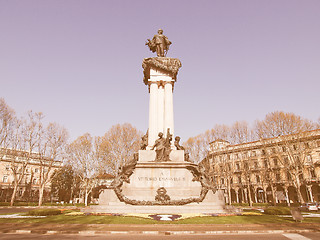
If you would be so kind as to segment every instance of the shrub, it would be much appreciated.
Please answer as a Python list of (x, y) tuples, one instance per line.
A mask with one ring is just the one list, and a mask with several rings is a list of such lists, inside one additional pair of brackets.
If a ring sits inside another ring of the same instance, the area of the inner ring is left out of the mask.
[(9, 206), (11, 204), (8, 202), (0, 202), (0, 206)]
[(28, 214), (25, 215), (36, 216), (48, 216), (57, 215), (61, 214), (61, 210), (57, 209), (34, 209), (36, 210), (32, 210), (26, 213)]
[(268, 208), (264, 210), (265, 215), (266, 214), (273, 215), (289, 215), (291, 214), (290, 209), (291, 208), (285, 207), (268, 207)]
[(271, 205), (268, 203), (253, 203), (253, 206), (256, 207), (267, 207)]

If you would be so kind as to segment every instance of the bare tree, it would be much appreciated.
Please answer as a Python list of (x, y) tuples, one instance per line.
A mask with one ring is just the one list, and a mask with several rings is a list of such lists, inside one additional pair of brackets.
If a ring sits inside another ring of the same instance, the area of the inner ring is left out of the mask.
[(37, 149), (40, 155), (39, 160), (39, 175), (40, 173), (39, 182), (39, 200), (38, 205), (41, 206), (43, 201), (43, 195), (45, 187), (49, 182), (52, 176), (54, 168), (58, 162), (58, 161), (62, 161), (65, 151), (68, 135), (67, 130), (56, 123), (49, 123), (47, 127), (40, 132), (38, 144)]
[(119, 124), (113, 126), (108, 130), (104, 136), (98, 139), (99, 143), (96, 147), (99, 147), (99, 155), (104, 161), (105, 170), (113, 175), (116, 175), (120, 166), (132, 159), (134, 153), (138, 151), (141, 138), (143, 134), (142, 132), (138, 130), (129, 123), (126, 123), (121, 125)]
[(183, 145), (188, 153), (189, 153), (190, 159), (192, 161), (196, 163), (198, 163), (206, 156), (207, 150), (206, 142), (204, 139), (204, 135), (197, 135), (199, 136), (189, 138), (186, 142), (183, 143)]
[(287, 113), (280, 111), (276, 111), (266, 115), (264, 120), (260, 121), (256, 121), (255, 133), (259, 139), (264, 138), (271, 138), (281, 136), (283, 135), (298, 134), (302, 132), (311, 130), (316, 129), (316, 124), (309, 120), (301, 117), (292, 113)]
[[(16, 125), (16, 118), (14, 110), (9, 107), (6, 103), (3, 98), (0, 98), (0, 147), (5, 149), (6, 148), (8, 147), (9, 142), (8, 140), (12, 134)], [(1, 154), (0, 157), (2, 156)]]
[[(292, 113), (277, 112), (273, 112), (266, 115), (265, 119), (256, 123), (255, 131), (261, 142), (266, 153), (271, 152), (275, 159), (281, 163), (287, 173), (290, 174), (292, 182), (296, 189), (299, 202), (304, 202), (300, 189), (304, 179), (304, 169), (308, 159), (309, 151), (304, 142), (309, 131), (315, 129), (317, 125), (311, 121), (303, 118)], [(269, 146), (271, 142), (277, 147), (271, 150)], [(267, 140), (265, 138), (274, 138)], [(270, 163), (270, 156), (268, 160)]]
[(190, 138), (185, 142), (184, 141), (183, 145), (190, 155), (190, 160), (191, 160), (196, 163), (200, 162), (208, 155), (209, 151), (209, 143), (213, 141), (218, 139), (229, 140), (230, 133), (230, 129), (228, 126), (224, 125), (215, 125), (214, 129), (208, 130), (204, 133)]
[(249, 142), (253, 140), (252, 135), (252, 131), (249, 127), (248, 123), (245, 121), (236, 121), (232, 126), (230, 130), (230, 137), (231, 143), (236, 144), (241, 144), (247, 142)]
[(34, 151), (39, 141), (39, 136), (41, 135), (42, 127), (42, 122), (43, 115), (41, 112), (37, 113), (30, 111), (28, 114), (28, 118), (18, 121), (14, 131), (11, 136), (9, 145), (10, 149), (6, 149), (11, 157), (11, 170), (14, 178), (13, 187), (13, 193), (11, 199), (10, 205), (13, 206), (18, 188), (25, 176), (27, 167), (32, 159), (39, 159), (39, 154), (35, 154)]
[(69, 145), (67, 150), (69, 158), (69, 163), (73, 168), (75, 173), (79, 176), (81, 183), (81, 188), (84, 194), (85, 207), (88, 205), (88, 197), (92, 190), (96, 185), (98, 181), (97, 177), (101, 171), (100, 152), (97, 148), (98, 148), (100, 144), (99, 139), (95, 139), (89, 134), (87, 133), (79, 137)]

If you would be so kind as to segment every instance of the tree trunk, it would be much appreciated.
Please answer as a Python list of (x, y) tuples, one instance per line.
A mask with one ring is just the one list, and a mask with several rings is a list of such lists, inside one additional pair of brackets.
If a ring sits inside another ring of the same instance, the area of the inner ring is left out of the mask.
[(252, 203), (251, 192), (251, 188), (249, 184), (248, 186), (248, 198), (249, 206), (252, 207)]
[(89, 205), (88, 204), (88, 192), (86, 188), (85, 190), (85, 206)]
[(299, 183), (298, 182), (296, 188), (298, 199), (298, 201), (301, 203), (305, 203), (305, 202), (302, 195), (300, 188), (301, 187), (300, 180)]
[(15, 183), (14, 185), (13, 192), (11, 197), (10, 206), (13, 206), (16, 196), (16, 193), (19, 185)]
[(276, 198), (275, 194), (274, 187), (273, 185), (270, 185), (271, 190), (272, 194), (272, 205), (275, 206), (276, 204)]
[(42, 205), (43, 201), (44, 185), (45, 186), (44, 184), (40, 184), (39, 189), (39, 199), (38, 206), (40, 207)]
[(289, 196), (288, 189), (286, 186), (284, 189), (287, 202), (287, 205), (290, 207), (291, 206)]
[(267, 192), (267, 187), (263, 188), (264, 193), (263, 191), (264, 197), (264, 203), (268, 203)]
[(228, 200), (230, 206), (231, 204), (231, 188), (230, 179), (228, 179), (228, 191), (227, 189), (228, 193), (228, 197), (229, 201)]
[(254, 198), (256, 203), (258, 203), (257, 192), (257, 190), (254, 186)]

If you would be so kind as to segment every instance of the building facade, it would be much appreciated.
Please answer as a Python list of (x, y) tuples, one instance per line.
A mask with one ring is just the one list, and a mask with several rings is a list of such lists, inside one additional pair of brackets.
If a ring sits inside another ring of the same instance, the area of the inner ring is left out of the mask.
[(203, 161), (207, 162), (210, 167), (210, 173), (214, 181), (219, 189), (223, 189), (225, 193), (226, 202), (233, 203), (284, 203), (288, 204), (300, 202), (320, 202), (320, 129), (312, 131), (304, 132), (298, 134), (283, 136), (235, 145), (231, 145), (226, 141), (220, 139), (210, 143), (210, 148), (208, 156)]
[[(0, 202), (6, 202), (10, 201), (13, 192), (14, 182), (15, 181), (13, 169), (16, 169), (19, 176), (23, 170), (23, 165), (25, 166), (25, 170), (20, 184), (19, 185), (18, 190), (16, 196), (16, 201), (37, 201), (39, 196), (39, 190), (41, 174), (42, 171), (50, 171), (48, 176), (51, 176), (55, 170), (62, 167), (62, 162), (58, 161), (53, 161), (49, 159), (40, 159), (40, 155), (36, 153), (32, 153), (30, 157), (26, 157), (26, 152), (18, 151), (7, 149), (0, 149)], [(47, 201), (50, 197), (49, 195), (51, 188), (51, 183), (49, 180), (45, 187), (45, 197)]]

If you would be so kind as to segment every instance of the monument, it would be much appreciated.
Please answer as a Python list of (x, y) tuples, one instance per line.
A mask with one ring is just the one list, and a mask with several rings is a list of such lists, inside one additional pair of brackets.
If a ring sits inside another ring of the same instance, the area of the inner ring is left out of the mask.
[(181, 64), (180, 59), (166, 57), (171, 42), (163, 34), (163, 30), (159, 29), (158, 34), (154, 36), (152, 40), (148, 39), (146, 44), (152, 52), (156, 52), (158, 57), (145, 58), (142, 63), (144, 77), (143, 82), (148, 88), (149, 94), (149, 127), (146, 135), (142, 137), (141, 150), (133, 156), (131, 161), (122, 166), (112, 184), (112, 189), (104, 189), (99, 198), (99, 205), (92, 208), (88, 211), (114, 213), (154, 213), (158, 214), (169, 213), (215, 213), (224, 211), (224, 198), (222, 192), (216, 190), (213, 182), (208, 173), (208, 167), (202, 163), (198, 165), (192, 162), (185, 150), (179, 143), (180, 137), (174, 137), (173, 90)]

